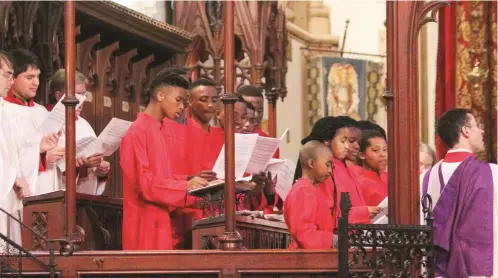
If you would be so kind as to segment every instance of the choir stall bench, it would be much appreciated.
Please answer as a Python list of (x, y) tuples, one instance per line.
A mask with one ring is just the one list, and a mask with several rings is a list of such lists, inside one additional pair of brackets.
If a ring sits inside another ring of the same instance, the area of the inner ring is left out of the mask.
[[(84, 236), (84, 243), (78, 248), (81, 250), (122, 250), (121, 235), (123, 211), (122, 198), (82, 194), (76, 193), (76, 223), (80, 234)], [(24, 206), (23, 211), (23, 223), (32, 228), (41, 235), (48, 239), (65, 238), (65, 232), (66, 211), (65, 202), (65, 191), (62, 190), (54, 192), (25, 198), (23, 201)], [(28, 250), (39, 251), (46, 251), (50, 247), (43, 241), (39, 240), (28, 229), (22, 229), (22, 235), (23, 247)]]
[[(287, 249), (291, 241), (291, 237), (287, 227), (283, 220), (282, 215), (264, 215), (259, 211), (237, 211), (235, 217), (236, 229), (240, 234), (243, 240), (242, 244), (244, 248), (251, 249)], [(215, 249), (219, 249), (219, 245), (218, 238), (224, 234), (225, 230), (224, 199), (224, 184), (217, 184), (217, 185), (191, 191), (190, 194), (202, 199), (202, 206), (205, 212), (206, 218), (193, 221), (192, 226), (192, 249), (196, 250)], [(248, 193), (251, 189), (236, 184), (236, 193), (238, 194), (237, 203), (241, 201), (241, 197)]]

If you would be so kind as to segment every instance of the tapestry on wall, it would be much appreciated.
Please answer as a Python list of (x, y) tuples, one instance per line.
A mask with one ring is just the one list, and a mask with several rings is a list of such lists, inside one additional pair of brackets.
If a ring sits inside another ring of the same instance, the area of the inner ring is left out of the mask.
[(379, 107), (384, 107), (384, 101), (382, 97), (384, 92), (384, 84), (383, 79), (384, 71), (384, 67), (383, 63), (364, 60), (338, 57), (316, 57), (310, 61), (309, 65), (308, 80), (308, 94), (309, 112), (308, 117), (310, 126), (319, 118), (325, 116), (335, 116), (346, 115), (358, 120), (367, 120), (375, 122), (376, 114), (380, 111)]

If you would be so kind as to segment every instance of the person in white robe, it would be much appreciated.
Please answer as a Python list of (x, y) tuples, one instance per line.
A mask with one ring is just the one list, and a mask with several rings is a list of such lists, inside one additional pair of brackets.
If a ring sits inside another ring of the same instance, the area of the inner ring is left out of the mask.
[[(97, 153), (87, 157), (77, 157), (77, 178), (76, 189), (78, 193), (96, 195), (100, 195), (104, 192), (111, 164), (103, 159), (103, 153)], [(59, 101), (65, 93), (65, 70), (60, 68), (52, 77), (50, 83), (50, 97), (52, 102), (55, 103)], [(76, 111), (76, 142), (86, 138), (95, 138), (97, 137), (91, 125), (80, 115), (84, 104), (81, 104)], [(75, 93), (82, 95), (86, 94), (86, 86), (87, 78), (81, 73), (76, 70), (75, 77)], [(65, 163), (59, 163), (59, 172), (60, 183), (65, 189)], [(65, 126), (63, 129), (63, 135), (59, 140), (59, 146), (65, 146)], [(50, 105), (46, 107), (51, 110), (54, 105)]]
[[(21, 198), (31, 196), (29, 186), (20, 174), (19, 162), (17, 150), (11, 136), (11, 132), (3, 120), (5, 116), (3, 109), (4, 102), (3, 98), (13, 83), (13, 68), (10, 56), (7, 52), (0, 51), (0, 178), (0, 208), (20, 220), (19, 212), (22, 206)], [(20, 224), (10, 217), (4, 212), (0, 210), (0, 233), (6, 236), (18, 244), (22, 245)], [(10, 252), (5, 243), (0, 253)], [(31, 174), (32, 177), (36, 177), (37, 171)]]
[(479, 161), (474, 155), (484, 150), (483, 131), (476, 122), (474, 117), (467, 109), (454, 109), (448, 111), (439, 118), (437, 124), (437, 132), (441, 139), (450, 149), (443, 159), (422, 174), (421, 179), (421, 196), (426, 193), (432, 198), (434, 218), (434, 240), (436, 247), (436, 275), (444, 277), (498, 277), (498, 218), (498, 165)]
[[(14, 63), (14, 81), (12, 87), (4, 98), (3, 108), (5, 115), (5, 123), (12, 133), (13, 139), (18, 150), (21, 176), (28, 182), (31, 192), (35, 195), (52, 192), (60, 188), (59, 180), (57, 174), (56, 163), (64, 156), (64, 149), (56, 147), (61, 133), (41, 134), (37, 131), (38, 126), (45, 120), (49, 113), (45, 107), (34, 102), (34, 99), (39, 85), (40, 65), (38, 58), (32, 53), (26, 50), (15, 50), (11, 52)], [(36, 177), (29, 176), (37, 170), (38, 174)]]

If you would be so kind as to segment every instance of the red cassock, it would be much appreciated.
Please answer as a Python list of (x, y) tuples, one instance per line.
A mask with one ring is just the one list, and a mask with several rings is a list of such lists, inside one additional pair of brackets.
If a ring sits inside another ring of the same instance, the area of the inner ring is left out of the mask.
[(187, 157), (187, 126), (183, 124), (180, 124), (168, 118), (164, 118), (162, 122), (161, 130), (164, 137), (168, 153), (171, 158), (171, 165), (173, 173), (183, 175), (189, 175)]
[(380, 171), (380, 175), (373, 171), (369, 170), (363, 168), (358, 175), (358, 180), (360, 187), (361, 193), (364, 199), (367, 206), (377, 206), (387, 197), (388, 191), (388, 184), (387, 173), (384, 171)]
[(288, 249), (327, 249), (331, 248), (333, 240), (333, 232), (336, 227), (335, 217), (332, 217), (332, 207), (320, 188), (309, 181), (301, 178), (293, 186), (284, 203), (284, 218), (293, 241)]
[(188, 197), (185, 176), (175, 175), (171, 164), (172, 157), (168, 152), (164, 137), (161, 131), (161, 123), (156, 119), (145, 113), (139, 113), (136, 120), (122, 139), (120, 148), (121, 166), (123, 174), (123, 235), (122, 241), (124, 250), (168, 250), (173, 249), (172, 227), (169, 212), (178, 207), (184, 207), (192, 202), (192, 198)]
[[(187, 117), (187, 124), (180, 124), (170, 119), (164, 118), (162, 126), (162, 132), (165, 139), (166, 145), (168, 152), (173, 159), (172, 168), (174, 173), (177, 174), (192, 176), (197, 174), (203, 170), (210, 170), (203, 167), (203, 147), (208, 133), (204, 131), (198, 123)], [(192, 228), (192, 221), (203, 218), (203, 214), (202, 210), (190, 208), (178, 208), (170, 213), (173, 230), (173, 245), (175, 249), (183, 249), (184, 245), (182, 241), (184, 237)]]
[[(361, 194), (358, 182), (356, 177), (348, 167), (341, 161), (337, 159), (334, 159), (334, 170), (333, 172), (337, 187), (337, 205), (339, 208), (341, 192), (348, 192), (351, 200), (352, 206), (349, 217), (349, 223), (371, 223), (368, 209)], [(323, 183), (319, 185), (329, 200), (329, 202), (333, 203), (334, 193), (334, 189), (332, 179), (330, 178)]]
[(204, 149), (204, 157), (202, 165), (207, 169), (212, 169), (225, 142), (224, 132), (222, 128), (218, 127), (210, 127), (209, 133), (206, 137), (205, 141), (203, 145)]

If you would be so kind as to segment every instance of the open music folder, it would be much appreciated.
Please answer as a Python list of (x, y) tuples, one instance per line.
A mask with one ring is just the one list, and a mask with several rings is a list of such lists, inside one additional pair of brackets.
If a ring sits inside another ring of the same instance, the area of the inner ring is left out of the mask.
[[(82, 138), (76, 142), (76, 157), (87, 157), (100, 152), (104, 152), (104, 156), (110, 156), (119, 148), (122, 137), (125, 135), (132, 123), (132, 122), (124, 120), (117, 118), (112, 118), (108, 125), (104, 129), (98, 137), (94, 137), (90, 136)], [(65, 171), (65, 159), (61, 159), (58, 165), (61, 171)], [(65, 146), (65, 138), (61, 137), (62, 141), (59, 141), (59, 146)]]

